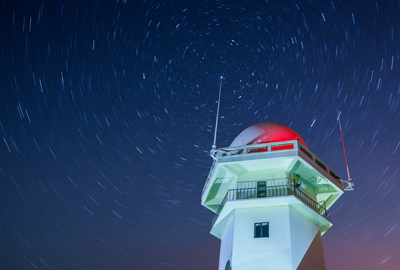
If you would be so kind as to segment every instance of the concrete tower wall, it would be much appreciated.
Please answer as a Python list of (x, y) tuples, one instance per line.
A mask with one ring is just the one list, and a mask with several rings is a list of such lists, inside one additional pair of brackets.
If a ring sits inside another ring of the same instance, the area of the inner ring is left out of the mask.
[[(246, 208), (236, 208), (225, 228), (221, 240), (220, 266), (218, 270), (224, 270), (229, 259), (233, 270), (260, 270), (271, 269), (287, 270), (297, 269), (303, 260), (307, 260), (307, 267), (314, 266), (309, 269), (324, 269), (323, 253), (321, 240), (319, 228), (295, 210), (288, 206), (276, 206), (272, 207)], [(269, 237), (261, 238), (254, 238), (254, 223), (269, 222)]]
[(226, 265), (229, 260), (231, 265), (233, 247), (234, 233), (234, 213), (233, 213), (228, 221), (222, 234), (221, 241), (220, 255), (219, 264), (219, 270), (225, 270)]
[(291, 208), (289, 209), (290, 215), (290, 231), (292, 251), (292, 269), (299, 269), (300, 264), (309, 266), (303, 270), (325, 269), (325, 265), (322, 242), (321, 235), (320, 231), (318, 226), (311, 222), (300, 213), (295, 210)]

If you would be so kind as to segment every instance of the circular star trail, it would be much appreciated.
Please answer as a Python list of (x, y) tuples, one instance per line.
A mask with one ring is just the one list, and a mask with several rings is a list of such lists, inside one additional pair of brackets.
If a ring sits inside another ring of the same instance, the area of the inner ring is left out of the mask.
[(323, 238), (327, 269), (395, 269), (400, 263), (397, 253), (400, 234), (400, 199), (398, 169), (400, 161), (400, 80), (400, 2), (393, 1), (152, 1), (108, 0), (86, 1), (5, 1), (0, 4), (0, 152), (0, 229), (0, 269), (214, 269), (218, 268), (219, 240), (209, 234), (213, 214), (200, 205), (201, 192), (212, 163), (208, 154), (212, 144), (220, 77), (223, 77), (217, 147), (228, 146), (242, 130), (258, 122), (276, 122), (289, 126), (301, 135), (315, 154), (345, 178), (346, 171), (336, 112), (340, 111), (351, 174), (355, 185), (355, 191), (345, 193), (330, 210), (334, 225)]

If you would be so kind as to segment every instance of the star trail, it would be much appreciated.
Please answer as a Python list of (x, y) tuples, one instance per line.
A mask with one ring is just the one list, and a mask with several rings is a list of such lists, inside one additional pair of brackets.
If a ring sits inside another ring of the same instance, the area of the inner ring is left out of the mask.
[(217, 269), (220, 240), (209, 234), (213, 213), (200, 205), (201, 192), (212, 164), (209, 154), (213, 140), (220, 77), (223, 76), (217, 147), (228, 146), (242, 130), (258, 122), (276, 122), (290, 127), (301, 135), (314, 153), (343, 177), (347, 176), (336, 110), (340, 111), (346, 150), (355, 190), (344, 194), (330, 210), (333, 226), (322, 238), (327, 269), (399, 269), (400, 211), (399, 171), (400, 155), (400, 1), (347, 0), (319, 1), (303, 0), (291, 1), (190, 1), (72, 0), (66, 1), (2, 0), (0, 7), (0, 269)]

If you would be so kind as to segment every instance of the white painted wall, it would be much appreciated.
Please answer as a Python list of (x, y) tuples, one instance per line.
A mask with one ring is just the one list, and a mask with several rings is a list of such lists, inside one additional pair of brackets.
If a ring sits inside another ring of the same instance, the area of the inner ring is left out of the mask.
[[(276, 269), (291, 269), (290, 240), (288, 232), (290, 231), (289, 224), (289, 210), (286, 205), (281, 207), (253, 208), (235, 209), (235, 230), (234, 230), (235, 244), (233, 248), (232, 263), (232, 270), (241, 270)], [(254, 224), (260, 222), (269, 222), (269, 238), (254, 238)]]
[[(292, 252), (292, 263), (293, 269), (297, 269), (304, 256), (311, 244), (317, 234), (320, 234), (319, 227), (314, 224), (294, 209), (290, 208), (289, 210), (290, 214), (290, 229)], [(317, 251), (313, 254), (311, 263), (317, 265), (322, 266), (324, 260), (323, 255), (323, 251), (322, 244), (321, 242), (320, 252)]]
[(257, 181), (261, 179), (276, 179), (287, 178), (287, 176), (286, 172), (284, 168), (280, 166), (279, 168), (269, 168), (258, 170), (251, 170), (247, 172), (246, 172), (238, 177), (238, 182)]
[(219, 270), (225, 270), (225, 266), (227, 261), (230, 260), (232, 264), (232, 254), (233, 248), (234, 234), (233, 236), (234, 228), (234, 219), (235, 213), (233, 210), (233, 213), (228, 221), (222, 234), (221, 241), (220, 255), (219, 262)]
[[(260, 270), (271, 269), (288, 270), (296, 269), (311, 243), (319, 231), (317, 226), (315, 225), (291, 207), (287, 205), (285, 206), (275, 206), (252, 208), (236, 208), (230, 220), (226, 226), (221, 239), (220, 270), (224, 270), (225, 265), (227, 260), (231, 257), (232, 270)], [(254, 238), (254, 224), (260, 222), (269, 222), (269, 238)]]

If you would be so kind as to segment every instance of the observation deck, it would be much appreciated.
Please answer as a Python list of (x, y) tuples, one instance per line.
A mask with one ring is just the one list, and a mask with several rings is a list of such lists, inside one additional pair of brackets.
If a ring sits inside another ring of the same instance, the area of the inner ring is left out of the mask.
[[(235, 147), (226, 147), (212, 150), (211, 155), (214, 161), (202, 192), (202, 205), (216, 213), (213, 223), (212, 234), (219, 237), (221, 228), (223, 228), (225, 221), (235, 208), (274, 206), (282, 206), (287, 205), (301, 212), (321, 228), (322, 234), (328, 230), (332, 225), (328, 210), (344, 192), (344, 187), (341, 181), (341, 177), (305, 146), (296, 139), (292, 140), (273, 142)], [(258, 196), (257, 183), (265, 181), (266, 192), (264, 197)], [(306, 184), (304, 189), (298, 188), (301, 183)]]
[(319, 183), (323, 182), (327, 183), (329, 181), (342, 190), (344, 189), (343, 185), (340, 181), (342, 178), (320, 159), (303, 145), (296, 140), (291, 141), (270, 143), (251, 145), (246, 145), (238, 147), (227, 147), (214, 150), (211, 151), (211, 155), (214, 161), (204, 186), (202, 192), (202, 200), (203, 202), (205, 192), (209, 186), (210, 181), (215, 175), (215, 171), (219, 164), (253, 160), (263, 158), (270, 158), (286, 156), (296, 156), (302, 159), (324, 176), (325, 179), (318, 179)]

